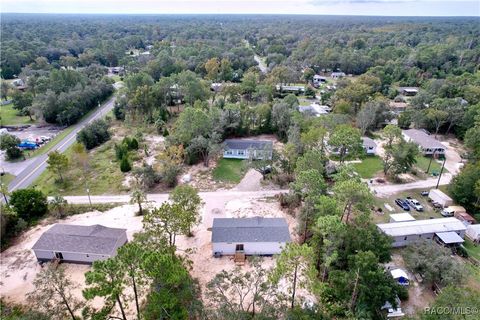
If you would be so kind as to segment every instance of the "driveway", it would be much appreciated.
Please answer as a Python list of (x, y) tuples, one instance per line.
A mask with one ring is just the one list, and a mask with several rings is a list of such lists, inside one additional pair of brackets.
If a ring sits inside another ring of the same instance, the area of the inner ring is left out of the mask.
[[(427, 190), (433, 188), (435, 188), (438, 181), (438, 177), (434, 177), (425, 180), (417, 181), (409, 183), (402, 184), (382, 185), (378, 185), (370, 186), (370, 188), (377, 197), (386, 198), (397, 193), (409, 190), (416, 189), (423, 189)], [(453, 177), (451, 173), (444, 173), (441, 177), (439, 185), (446, 185), (450, 183)]]

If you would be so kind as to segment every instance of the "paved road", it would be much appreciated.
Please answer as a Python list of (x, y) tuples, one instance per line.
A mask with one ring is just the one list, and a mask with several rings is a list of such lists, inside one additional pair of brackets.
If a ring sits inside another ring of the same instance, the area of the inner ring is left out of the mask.
[[(385, 198), (397, 193), (414, 189), (423, 189), (428, 190), (436, 187), (438, 181), (438, 177), (434, 177), (423, 180), (403, 184), (381, 185), (377, 185), (371, 186), (371, 190), (379, 197)], [(439, 185), (446, 185), (450, 183), (453, 177), (453, 175), (449, 173), (443, 173)]]
[[(242, 199), (250, 197), (259, 198), (273, 196), (282, 193), (286, 193), (290, 190), (286, 190), (280, 190), (250, 191), (226, 190), (207, 192), (199, 192), (199, 195), (204, 201), (213, 199), (224, 200), (228, 198), (237, 199)], [(92, 203), (128, 203), (130, 200), (130, 195), (104, 195), (100, 196), (90, 196)], [(64, 196), (68, 203), (75, 204), (88, 204), (89, 202), (88, 196)], [(162, 193), (158, 194), (147, 194), (147, 200), (160, 203), (169, 199), (169, 193)]]
[[(41, 173), (45, 170), (47, 166), (46, 162), (49, 154), (43, 154), (33, 159), (33, 162), (17, 175), (15, 179), (9, 184), (9, 190), (10, 192), (15, 190), (25, 188), (32, 184)], [(114, 96), (106, 102), (92, 114), (75, 125), (73, 131), (56, 144), (57, 145), (50, 150), (52, 151), (56, 150), (62, 153), (66, 151), (76, 140), (76, 136), (79, 131), (89, 123), (106, 115), (109, 111), (113, 109), (115, 98)]]

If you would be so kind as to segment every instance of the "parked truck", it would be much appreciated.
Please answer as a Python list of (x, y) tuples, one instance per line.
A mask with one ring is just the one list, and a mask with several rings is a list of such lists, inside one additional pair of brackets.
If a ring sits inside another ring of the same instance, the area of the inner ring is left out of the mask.
[(437, 204), (443, 208), (447, 207), (453, 204), (453, 200), (447, 195), (441, 191), (437, 189), (431, 189), (429, 192), (428, 196), (434, 206)]

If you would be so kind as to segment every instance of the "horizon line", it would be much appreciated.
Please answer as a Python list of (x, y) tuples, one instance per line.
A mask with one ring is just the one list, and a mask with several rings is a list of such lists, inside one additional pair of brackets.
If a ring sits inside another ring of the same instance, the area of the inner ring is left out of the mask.
[(317, 14), (313, 13), (309, 14), (303, 13), (220, 13), (216, 12), (206, 13), (155, 13), (135, 13), (113, 12), (42, 12), (1, 12), (0, 15), (6, 14), (31, 15), (136, 15), (141, 16), (178, 15), (192, 15), (199, 16), (214, 15), (218, 16), (227, 15), (236, 15), (234, 16), (246, 15), (255, 16), (253, 15), (274, 16), (323, 16), (352, 17), (388, 17), (411, 18), (480, 18), (480, 14), (478, 15), (408, 15), (375, 15), (353, 14)]

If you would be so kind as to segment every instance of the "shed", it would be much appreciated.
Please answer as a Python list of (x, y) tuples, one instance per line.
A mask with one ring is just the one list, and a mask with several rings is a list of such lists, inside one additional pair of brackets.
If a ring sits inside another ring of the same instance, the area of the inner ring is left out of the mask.
[(409, 129), (407, 130), (403, 130), (402, 133), (403, 136), (407, 142), (413, 142), (418, 145), (421, 151), (425, 155), (435, 155), (439, 156), (441, 155), (445, 155), (446, 150), (445, 146), (436, 139), (422, 130), (414, 129)]
[(332, 78), (335, 79), (341, 78), (346, 76), (347, 75), (343, 72), (332, 72), (331, 75)]
[(419, 88), (415, 87), (400, 87), (399, 90), (400, 91), (402, 95), (407, 96), (416, 96), (414, 95), (418, 94)]
[(392, 276), (400, 285), (407, 286), (409, 285), (409, 278), (407, 274), (404, 270), (398, 268), (396, 269), (392, 269), (390, 272)]
[(254, 217), (252, 218), (214, 218), (212, 228), (212, 249), (214, 255), (233, 255), (238, 252), (242, 252), (247, 255), (268, 255), (279, 254), (286, 243), (291, 242), (291, 238), (286, 220), (283, 218), (272, 218)]
[(413, 216), (408, 213), (399, 213), (397, 214), (390, 214), (390, 223), (395, 222), (401, 222), (414, 221), (416, 220)]
[(448, 232), (452, 231), (458, 234), (462, 239), (465, 234), (466, 226), (461, 221), (453, 217), (448, 218), (442, 218), (423, 220), (377, 224), (377, 227), (383, 232), (393, 238), (392, 247), (399, 247), (406, 246), (420, 239), (433, 239), (437, 233)]
[(443, 207), (447, 207), (452, 205), (453, 203), (453, 199), (452, 199), (447, 195), (440, 190), (438, 189), (431, 189), (429, 192), (428, 197), (433, 201), (438, 203)]
[(313, 76), (313, 84), (314, 86), (318, 86), (322, 83), (326, 83), (327, 82), (327, 78), (316, 74), (316, 75)]
[(32, 248), (38, 261), (50, 261), (55, 258), (65, 262), (82, 263), (91, 263), (98, 260), (104, 260), (116, 255), (116, 250), (127, 242), (126, 229), (110, 228), (100, 225), (82, 226), (78, 225), (56, 224), (42, 234)]
[(375, 155), (376, 153), (376, 149), (377, 145), (373, 139), (366, 137), (362, 137), (362, 145), (367, 155)]
[(474, 242), (479, 243), (480, 243), (480, 224), (475, 224), (471, 225), (468, 225), (465, 233), (468, 238)]
[(251, 157), (254, 159), (271, 159), (273, 150), (273, 142), (266, 140), (255, 140), (233, 139), (226, 139), (225, 142), (225, 146), (223, 156), (225, 158), (244, 159), (248, 159)]

